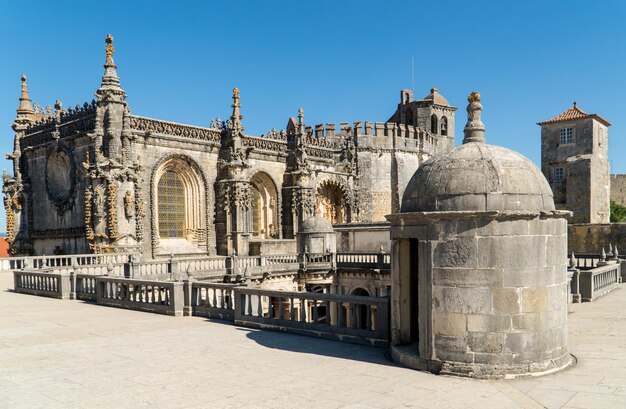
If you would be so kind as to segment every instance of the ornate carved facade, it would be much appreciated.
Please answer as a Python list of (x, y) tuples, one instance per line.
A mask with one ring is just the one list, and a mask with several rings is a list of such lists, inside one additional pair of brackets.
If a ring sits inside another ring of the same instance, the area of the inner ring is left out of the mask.
[(25, 75), (22, 79), (22, 95), (13, 128), (15, 132), (14, 151), (6, 156), (14, 162), (13, 175), (4, 174), (4, 203), (7, 214), (7, 233), (13, 254), (83, 253), (139, 250), (148, 258), (163, 254), (248, 254), (251, 240), (294, 240), (305, 219), (318, 214), (337, 224), (384, 221), (384, 215), (396, 212), (409, 179), (422, 162), (436, 152), (451, 149), (450, 137), (454, 134), (454, 109), (435, 91), (421, 101), (414, 101), (403, 90), (401, 101), (390, 121), (381, 123), (361, 122), (308, 126), (301, 108), (285, 129), (260, 135), (249, 135), (244, 132), (239, 90), (234, 89), (231, 117), (226, 121), (215, 120), (205, 127), (179, 124), (132, 115), (126, 100), (126, 91), (121, 87), (114, 58), (113, 37), (107, 36), (105, 70), (95, 101), (65, 109), (59, 101), (45, 109), (31, 104)]

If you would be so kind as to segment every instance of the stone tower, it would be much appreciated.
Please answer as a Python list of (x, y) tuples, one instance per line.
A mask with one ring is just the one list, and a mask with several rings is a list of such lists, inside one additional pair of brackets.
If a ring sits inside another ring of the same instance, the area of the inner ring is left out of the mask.
[(541, 127), (542, 159), (541, 166), (543, 174), (547, 178), (554, 193), (555, 203), (558, 209), (573, 210), (573, 223), (610, 223), (610, 176), (608, 156), (608, 127), (612, 124), (598, 115), (584, 113), (575, 102), (571, 108), (551, 119), (537, 123)]
[(441, 151), (446, 151), (454, 148), (454, 114), (457, 108), (451, 106), (445, 97), (439, 93), (437, 88), (432, 88), (429, 95), (420, 100), (413, 101), (413, 91), (406, 89), (401, 90), (401, 100), (396, 111), (387, 122), (392, 122), (401, 124), (417, 126), (439, 137), (438, 148)]
[(571, 213), (555, 210), (551, 189), (541, 172), (530, 160), (511, 150), (485, 143), (485, 129), (480, 117), (482, 107), (478, 92), (469, 96), (468, 117), (463, 144), (447, 152), (438, 153), (427, 161), (416, 171), (405, 192), (400, 213), (387, 216), (391, 223), (392, 255), (392, 358), (410, 367), (455, 375), (485, 378), (549, 372), (566, 367), (570, 361), (567, 345), (567, 216)]

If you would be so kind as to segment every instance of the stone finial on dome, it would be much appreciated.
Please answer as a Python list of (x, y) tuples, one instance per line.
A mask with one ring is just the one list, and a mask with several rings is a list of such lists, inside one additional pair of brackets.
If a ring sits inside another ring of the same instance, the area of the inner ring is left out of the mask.
[(481, 95), (477, 92), (472, 92), (467, 99), (469, 103), (467, 107), (468, 119), (464, 129), (464, 138), (463, 143), (476, 142), (485, 144), (485, 127), (481, 120), (481, 112), (483, 108), (482, 104), (480, 103)]

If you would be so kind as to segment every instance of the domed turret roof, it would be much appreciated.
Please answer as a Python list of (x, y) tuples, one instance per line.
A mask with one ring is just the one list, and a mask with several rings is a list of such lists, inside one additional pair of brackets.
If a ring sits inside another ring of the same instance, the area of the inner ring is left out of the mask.
[(434, 104), (445, 106), (450, 106), (450, 105), (447, 99), (440, 94), (438, 93), (438, 89), (436, 88), (432, 88), (430, 94), (423, 98), (423, 100), (428, 101), (433, 101)]
[(480, 119), (481, 106), (479, 93), (474, 93), (469, 97), (468, 115), (464, 143), (447, 152), (435, 155), (427, 161), (415, 172), (406, 189), (402, 201), (401, 212), (458, 211), (551, 211), (555, 210), (552, 190), (540, 170), (526, 157), (509, 149), (484, 143), (484, 127)]
[(324, 232), (333, 232), (333, 228), (331, 222), (324, 218), (319, 216), (314, 216), (303, 220), (299, 230), (301, 233)]

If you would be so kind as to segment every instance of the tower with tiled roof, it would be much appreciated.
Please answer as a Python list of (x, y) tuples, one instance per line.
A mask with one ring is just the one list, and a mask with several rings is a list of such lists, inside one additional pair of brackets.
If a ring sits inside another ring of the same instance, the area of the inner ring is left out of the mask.
[(597, 114), (587, 114), (574, 103), (572, 107), (551, 119), (538, 123), (541, 128), (542, 152), (542, 171), (552, 187), (556, 206), (561, 209), (574, 211), (573, 223), (610, 223), (610, 183), (608, 153), (608, 127), (612, 124)]

